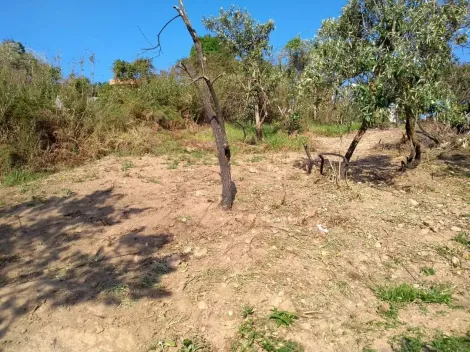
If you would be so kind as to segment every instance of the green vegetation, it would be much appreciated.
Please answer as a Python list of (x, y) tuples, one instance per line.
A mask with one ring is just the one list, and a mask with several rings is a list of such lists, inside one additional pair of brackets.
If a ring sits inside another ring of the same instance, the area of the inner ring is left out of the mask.
[(454, 241), (463, 245), (469, 248), (470, 248), (470, 238), (468, 234), (464, 232), (462, 232), (457, 235), (457, 236), (453, 238)]
[(422, 269), (420, 270), (423, 275), (428, 276), (432, 276), (436, 274), (434, 273), (436, 273), (434, 268), (430, 267), (422, 267), (424, 268), (420, 268)]
[(267, 319), (257, 319), (253, 317), (254, 311), (252, 307), (244, 307), (243, 312), (244, 322), (240, 325), (236, 339), (232, 343), (231, 351), (259, 351), (282, 352), (297, 352), (304, 351), (303, 347), (296, 342), (287, 340), (281, 337), (277, 331), (275, 331), (273, 326), (269, 324), (269, 321), (274, 321), (277, 328), (282, 327), (289, 327), (297, 317), (295, 314), (275, 309), (273, 309), (273, 313), (269, 315)]
[(423, 342), (423, 337), (421, 336), (414, 337), (406, 336), (402, 336), (394, 338), (394, 346), (393, 350), (397, 352), (424, 352), (428, 351), (439, 352), (466, 352), (470, 351), (470, 335), (462, 336), (448, 336), (440, 334), (431, 341), (427, 342)]
[(287, 327), (293, 324), (294, 320), (298, 319), (298, 317), (296, 314), (285, 311), (280, 311), (276, 308), (274, 308), (272, 312), (274, 313), (270, 314), (269, 319), (274, 320), (278, 327), (282, 326), (286, 326)]
[(32, 172), (24, 170), (16, 170), (6, 174), (3, 178), (3, 185), (10, 187), (17, 186), (30, 182), (37, 180), (45, 176), (45, 174), (44, 173), (40, 173)]
[(379, 299), (387, 302), (405, 304), (420, 301), (424, 303), (433, 303), (450, 304), (452, 300), (452, 295), (448, 287), (441, 285), (436, 285), (429, 288), (416, 288), (408, 284), (403, 283), (402, 285), (396, 286), (381, 287), (375, 290)]

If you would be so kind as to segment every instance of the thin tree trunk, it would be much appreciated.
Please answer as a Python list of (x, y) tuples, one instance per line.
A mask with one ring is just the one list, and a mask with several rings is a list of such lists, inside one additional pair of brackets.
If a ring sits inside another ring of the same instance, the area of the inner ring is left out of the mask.
[(254, 107), (255, 127), (256, 134), (256, 138), (260, 141), (263, 139), (262, 128), (261, 116), (260, 112), (259, 103), (256, 103)]
[(360, 128), (357, 133), (350, 145), (345, 155), (345, 159), (346, 159), (349, 164), (349, 162), (357, 146), (366, 132), (368, 128), (368, 124), (364, 119), (363, 121)]
[[(187, 29), (191, 36), (197, 52), (198, 63), (201, 69), (202, 75), (195, 80), (195, 84), (203, 104), (206, 119), (210, 122), (214, 136), (216, 144), (222, 184), (222, 199), (220, 205), (225, 209), (231, 209), (236, 195), (236, 187), (231, 178), (231, 164), (230, 166), (231, 153), (225, 129), (225, 123), (217, 96), (211, 80), (205, 76), (205, 60), (202, 45), (196, 32), (192, 26), (188, 17), (182, 0), (179, 0), (180, 7), (174, 6), (186, 25)], [(212, 101), (216, 107), (216, 113), (212, 106)], [(203, 80), (201, 85), (199, 80)]]

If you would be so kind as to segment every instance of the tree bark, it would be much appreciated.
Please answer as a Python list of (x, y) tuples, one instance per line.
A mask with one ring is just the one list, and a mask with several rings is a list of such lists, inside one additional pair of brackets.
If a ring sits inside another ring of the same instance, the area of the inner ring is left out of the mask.
[[(191, 36), (196, 49), (198, 63), (201, 69), (202, 75), (194, 80), (195, 84), (200, 97), (203, 103), (205, 116), (207, 120), (211, 125), (216, 144), (222, 184), (222, 199), (220, 204), (223, 209), (231, 209), (236, 195), (236, 187), (231, 178), (231, 164), (230, 166), (231, 153), (225, 129), (225, 123), (217, 96), (211, 80), (205, 76), (205, 59), (201, 42), (188, 17), (182, 0), (179, 0), (180, 7), (174, 6), (174, 7), (184, 22)], [(215, 112), (212, 106), (212, 102), (214, 103), (216, 110)], [(202, 84), (199, 82), (202, 80)]]
[(254, 107), (255, 127), (256, 136), (257, 140), (261, 141), (263, 139), (262, 128), (262, 123), (260, 110), (259, 105), (259, 103), (256, 103)]
[(357, 133), (350, 145), (345, 155), (345, 160), (349, 163), (352, 156), (357, 146), (366, 132), (368, 128), (368, 124), (364, 119), (363, 121), (360, 128)]
[(406, 125), (405, 125), (407, 137), (411, 144), (411, 152), (409, 157), (407, 157), (407, 162), (406, 166), (409, 168), (414, 168), (420, 163), (421, 159), (421, 146), (417, 136), (415, 127), (416, 123), (416, 118), (410, 108), (405, 109), (406, 121)]

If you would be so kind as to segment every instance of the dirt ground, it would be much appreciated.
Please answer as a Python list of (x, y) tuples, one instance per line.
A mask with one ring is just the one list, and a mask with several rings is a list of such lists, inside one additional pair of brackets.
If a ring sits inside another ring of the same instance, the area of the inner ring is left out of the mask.
[[(0, 330), (0, 351), (146, 351), (156, 341), (200, 336), (205, 338), (214, 351), (228, 351), (243, 320), (241, 313), (245, 305), (254, 306), (256, 315), (267, 316), (274, 307), (297, 313), (300, 317), (291, 327), (280, 329), (279, 334), (300, 344), (308, 351), (361, 351), (366, 345), (380, 351), (392, 351), (388, 339), (414, 329), (431, 335), (438, 331), (448, 334), (465, 334), (470, 328), (470, 252), (452, 239), (460, 230), (470, 232), (470, 158), (452, 154), (435, 159), (425, 155), (419, 168), (402, 173), (398, 168), (407, 151), (392, 147), (403, 135), (399, 130), (369, 131), (357, 149), (348, 182), (320, 176), (317, 168), (309, 175), (292, 166), (303, 152), (243, 155), (234, 155), (233, 177), (238, 189), (236, 203), (232, 212), (222, 212), (217, 206), (221, 189), (216, 158), (188, 164), (149, 156), (138, 158), (108, 157), (75, 169), (58, 173), (26, 186), (0, 189)], [(447, 284), (452, 287), (454, 308), (440, 304), (411, 304), (399, 311), (399, 324), (390, 328), (380, 310), (383, 304), (373, 292), (376, 287), (401, 283), (416, 285)], [(317, 151), (345, 152), (351, 135), (340, 138), (312, 138)], [(425, 277), (420, 270), (424, 267), (433, 267), (437, 275)]]

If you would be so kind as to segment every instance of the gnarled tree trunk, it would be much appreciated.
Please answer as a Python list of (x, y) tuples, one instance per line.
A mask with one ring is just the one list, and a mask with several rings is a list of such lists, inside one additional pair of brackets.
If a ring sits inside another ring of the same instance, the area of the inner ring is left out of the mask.
[[(220, 205), (225, 209), (231, 209), (236, 195), (236, 187), (231, 178), (231, 164), (230, 166), (231, 153), (225, 129), (225, 123), (217, 96), (213, 85), (213, 81), (208, 78), (205, 74), (205, 60), (202, 45), (196, 32), (192, 26), (185, 10), (182, 0), (179, 0), (180, 7), (174, 6), (186, 25), (187, 29), (193, 40), (196, 50), (198, 63), (201, 69), (202, 75), (194, 79), (195, 84), (204, 107), (204, 111), (206, 119), (211, 125), (216, 144), (222, 184), (222, 199)], [(212, 102), (214, 103), (216, 110), (215, 112), (212, 106)], [(190, 75), (189, 71), (185, 68), (186, 72)]]
[(368, 128), (368, 124), (364, 119), (363, 121), (360, 128), (356, 134), (356, 135), (350, 145), (345, 155), (345, 158), (348, 164), (357, 146), (366, 132)]
[(416, 132), (416, 119), (411, 109), (407, 108), (405, 109), (406, 125), (405, 125), (407, 137), (410, 142), (411, 146), (411, 151), (410, 155), (407, 159), (406, 167), (410, 168), (414, 168), (420, 163), (421, 159), (421, 146), (418, 139)]

